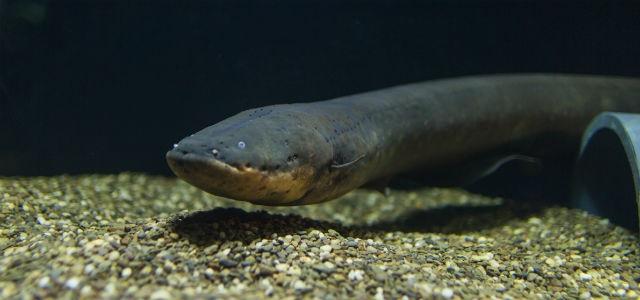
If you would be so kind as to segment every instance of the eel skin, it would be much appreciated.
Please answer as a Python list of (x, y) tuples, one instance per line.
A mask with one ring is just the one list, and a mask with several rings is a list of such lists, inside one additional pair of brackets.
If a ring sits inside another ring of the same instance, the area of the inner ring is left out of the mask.
[(640, 79), (602, 76), (545, 74), (520, 74), (461, 77), (406, 85), (319, 102), (275, 105), (244, 111), (181, 140), (165, 155), (169, 166), (177, 176), (195, 186), (213, 194), (263, 205), (303, 205), (331, 200), (361, 186), (386, 179), (398, 174), (418, 170), (441, 170), (495, 155), (517, 154), (543, 159), (577, 152), (581, 134), (592, 118), (602, 111), (640, 112)]

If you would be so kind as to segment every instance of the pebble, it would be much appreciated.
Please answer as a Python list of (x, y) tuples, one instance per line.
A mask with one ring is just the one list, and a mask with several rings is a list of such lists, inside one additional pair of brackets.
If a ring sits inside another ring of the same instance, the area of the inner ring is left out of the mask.
[(91, 276), (95, 275), (96, 271), (96, 269), (94, 265), (93, 264), (89, 264), (84, 267), (84, 274), (88, 276)]
[(117, 260), (119, 258), (120, 254), (119, 252), (114, 250), (115, 251), (110, 252), (107, 258), (108, 260), (113, 261)]
[(121, 273), (121, 277), (124, 279), (127, 279), (132, 273), (132, 269), (128, 267), (124, 269), (123, 269)]
[(289, 265), (285, 263), (280, 263), (275, 266), (275, 269), (280, 272), (285, 272), (289, 269)]
[(388, 278), (388, 276), (386, 272), (379, 267), (377, 266), (371, 266), (371, 272), (373, 273), (373, 277), (376, 281), (381, 282), (383, 282), (387, 280)]
[(238, 265), (238, 262), (234, 260), (230, 259), (229, 259), (224, 258), (219, 260), (221, 266), (229, 268), (234, 267)]
[(331, 245), (324, 245), (320, 247), (320, 250), (323, 252), (331, 252), (333, 249)]
[(346, 241), (346, 245), (347, 247), (356, 248), (358, 247), (358, 242), (355, 240), (350, 239)]
[(361, 270), (350, 270), (348, 274), (348, 279), (352, 281), (361, 281), (363, 278), (363, 274), (365, 273)]
[(77, 288), (80, 284), (80, 280), (78, 278), (72, 277), (66, 281), (64, 286), (69, 289), (73, 290)]
[(154, 291), (150, 296), (150, 300), (167, 300), (172, 299), (172, 294), (167, 291), (163, 289), (159, 289), (161, 290)]
[(374, 299), (377, 300), (383, 300), (385, 299), (384, 294), (384, 289), (380, 287), (377, 287), (376, 290), (376, 294), (374, 295)]
[(442, 297), (446, 298), (444, 299), (449, 299), (453, 297), (454, 293), (454, 291), (452, 289), (448, 288), (443, 288), (441, 292)]
[(335, 270), (335, 266), (333, 263), (329, 262), (324, 262), (326, 263), (318, 264), (314, 265), (313, 268), (314, 269), (322, 273), (329, 274), (333, 273)]
[(298, 280), (294, 282), (293, 287), (295, 291), (300, 292), (304, 292), (310, 290), (310, 289), (303, 281), (299, 280)]
[(471, 258), (471, 260), (475, 262), (488, 261), (494, 258), (494, 254), (489, 252), (488, 253), (484, 253), (479, 255), (473, 255)]
[(44, 276), (46, 277), (42, 277), (39, 281), (38, 279), (38, 287), (45, 289), (50, 288), (51, 286), (51, 281), (49, 277), (48, 276)]
[(588, 281), (592, 280), (592, 275), (591, 275), (587, 273), (580, 273), (579, 277), (581, 281)]

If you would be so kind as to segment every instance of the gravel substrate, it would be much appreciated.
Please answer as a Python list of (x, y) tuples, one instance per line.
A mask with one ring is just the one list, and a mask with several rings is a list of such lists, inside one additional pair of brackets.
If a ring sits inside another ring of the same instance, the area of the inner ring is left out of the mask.
[(284, 299), (307, 298), (331, 299), (476, 298), (543, 298), (639, 297), (640, 250), (636, 234), (611, 224), (606, 220), (576, 210), (492, 199), (453, 189), (428, 189), (412, 192), (393, 191), (387, 198), (374, 192), (358, 191), (326, 204), (287, 208), (266, 208), (211, 196), (177, 180), (135, 174), (0, 179), (0, 297), (53, 298), (65, 297), (102, 298), (265, 298)]

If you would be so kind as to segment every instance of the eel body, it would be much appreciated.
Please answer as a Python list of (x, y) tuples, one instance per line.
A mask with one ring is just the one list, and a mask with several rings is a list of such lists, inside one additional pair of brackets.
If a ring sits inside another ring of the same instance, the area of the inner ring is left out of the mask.
[(431, 81), (406, 85), (319, 102), (276, 105), (247, 110), (204, 129), (180, 141), (166, 155), (169, 166), (177, 176), (197, 187), (213, 194), (264, 205), (300, 205), (328, 201), (358, 187), (402, 173), (418, 170), (442, 170), (471, 161), (502, 154), (519, 154), (543, 159), (578, 151), (580, 135), (591, 119), (601, 111), (640, 112), (640, 79), (581, 75), (523, 74), (466, 77)]

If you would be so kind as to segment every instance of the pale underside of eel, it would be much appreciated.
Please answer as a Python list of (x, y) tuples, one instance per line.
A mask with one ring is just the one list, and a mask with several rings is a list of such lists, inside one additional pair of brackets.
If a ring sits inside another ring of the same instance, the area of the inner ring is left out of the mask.
[[(490, 171), (507, 158), (532, 158), (542, 160), (577, 152), (581, 134), (591, 119), (601, 111), (640, 112), (640, 79), (601, 76), (544, 74), (521, 74), (462, 77), (405, 85), (319, 102), (275, 105), (244, 111), (181, 140), (166, 155), (169, 166), (177, 176), (195, 186), (213, 194), (263, 205), (303, 205), (331, 200), (361, 186), (383, 181), (396, 175), (418, 170), (426, 174), (440, 174), (442, 170), (476, 161), (495, 161), (484, 165)], [(471, 177), (485, 174), (486, 170), (478, 173), (469, 169), (455, 169), (454, 173), (470, 172)]]

